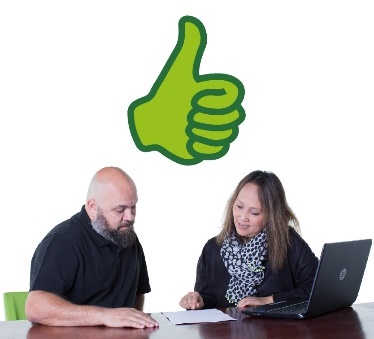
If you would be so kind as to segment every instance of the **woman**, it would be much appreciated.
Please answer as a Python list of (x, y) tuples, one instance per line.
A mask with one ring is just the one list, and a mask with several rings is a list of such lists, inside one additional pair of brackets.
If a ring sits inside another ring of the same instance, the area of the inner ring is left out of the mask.
[(195, 292), (190, 292), (181, 299), (180, 306), (187, 309), (238, 307), (254, 306), (298, 298), (307, 299), (310, 293), (318, 263), (318, 259), (307, 244), (296, 231), (299, 227), (298, 220), (288, 205), (283, 187), (277, 176), (273, 173), (261, 171), (255, 171), (242, 178), (228, 202), (223, 226), (220, 233), (206, 243), (198, 262)]

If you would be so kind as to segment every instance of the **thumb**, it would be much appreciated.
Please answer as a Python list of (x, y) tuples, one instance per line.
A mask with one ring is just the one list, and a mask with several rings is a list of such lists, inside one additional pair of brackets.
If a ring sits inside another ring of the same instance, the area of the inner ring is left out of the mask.
[(179, 22), (179, 27), (178, 40), (176, 46), (170, 56), (162, 72), (165, 76), (164, 81), (168, 82), (170, 80), (175, 85), (184, 87), (192, 82), (196, 82), (196, 78), (198, 75), (201, 61), (207, 42), (207, 37), (205, 29), (201, 21), (194, 17), (190, 16), (183, 16)]

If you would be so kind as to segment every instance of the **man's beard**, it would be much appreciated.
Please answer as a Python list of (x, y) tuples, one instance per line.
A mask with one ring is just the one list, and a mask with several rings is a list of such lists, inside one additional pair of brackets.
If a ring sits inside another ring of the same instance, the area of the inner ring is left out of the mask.
[[(133, 221), (126, 221), (118, 225), (118, 229), (112, 229), (109, 224), (108, 220), (106, 218), (103, 214), (102, 210), (99, 207), (97, 214), (96, 219), (91, 221), (91, 223), (95, 231), (106, 239), (111, 241), (121, 248), (127, 248), (133, 245), (137, 238), (136, 234), (134, 230)], [(124, 230), (120, 230), (119, 228), (125, 226), (128, 228)]]

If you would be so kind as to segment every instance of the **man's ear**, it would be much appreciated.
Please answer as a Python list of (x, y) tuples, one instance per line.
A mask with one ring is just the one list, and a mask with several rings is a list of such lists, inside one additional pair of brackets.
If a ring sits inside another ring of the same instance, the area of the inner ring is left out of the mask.
[(97, 209), (97, 207), (95, 199), (90, 199), (88, 200), (87, 201), (85, 206), (86, 210), (86, 211), (89, 216), (91, 220), (96, 219)]

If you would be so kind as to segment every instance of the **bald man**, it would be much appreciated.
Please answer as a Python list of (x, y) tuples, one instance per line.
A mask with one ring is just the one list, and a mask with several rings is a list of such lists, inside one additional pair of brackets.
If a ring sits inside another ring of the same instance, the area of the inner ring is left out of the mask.
[(146, 263), (142, 247), (134, 231), (137, 197), (136, 187), (132, 179), (121, 169), (114, 167), (106, 167), (96, 173), (90, 183), (85, 204), (80, 212), (53, 228), (38, 246), (31, 261), (30, 290), (26, 305), (26, 317), (32, 322), (53, 326), (86, 326), (103, 325), (111, 327), (128, 327), (141, 328), (158, 326), (157, 322), (147, 314), (143, 313), (144, 294), (150, 292), (150, 288)]

